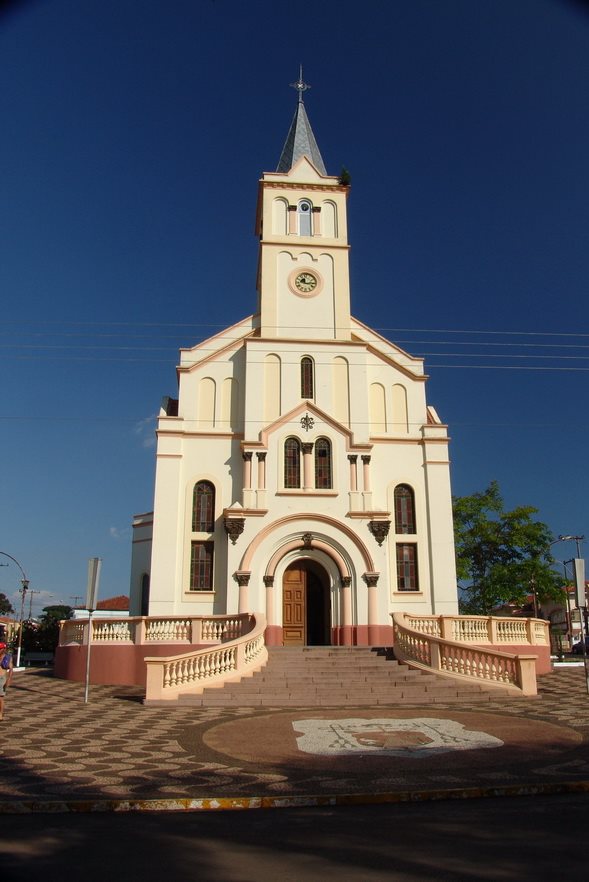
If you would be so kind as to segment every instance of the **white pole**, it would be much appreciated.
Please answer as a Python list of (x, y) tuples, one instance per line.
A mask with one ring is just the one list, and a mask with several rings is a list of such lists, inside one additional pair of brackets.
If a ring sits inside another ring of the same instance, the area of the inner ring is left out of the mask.
[(90, 658), (92, 638), (92, 610), (89, 610), (88, 625), (87, 655), (86, 664), (85, 688), (84, 699), (84, 703), (88, 703), (88, 702), (90, 671)]
[(88, 634), (87, 647), (86, 670), (84, 703), (88, 702), (90, 671), (90, 661), (92, 637), (92, 615), (96, 607), (96, 601), (98, 593), (98, 589), (101, 566), (101, 560), (98, 558), (90, 558), (88, 564), (87, 602), (88, 616)]

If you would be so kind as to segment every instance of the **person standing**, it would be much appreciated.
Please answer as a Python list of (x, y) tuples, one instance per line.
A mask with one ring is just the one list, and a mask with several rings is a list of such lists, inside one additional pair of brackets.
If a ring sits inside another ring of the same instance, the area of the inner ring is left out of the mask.
[(8, 650), (6, 643), (0, 643), (0, 720), (3, 720), (4, 706), (4, 702), (7, 689), (11, 682), (13, 670), (13, 662), (11, 653)]

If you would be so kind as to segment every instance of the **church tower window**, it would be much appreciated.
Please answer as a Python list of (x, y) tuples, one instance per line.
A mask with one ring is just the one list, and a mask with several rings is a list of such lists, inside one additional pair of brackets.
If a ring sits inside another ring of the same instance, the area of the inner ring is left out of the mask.
[(331, 489), (332, 485), (331, 445), (328, 439), (323, 438), (319, 438), (315, 444), (315, 489)]
[(406, 485), (398, 485), (395, 489), (394, 493), (395, 511), (395, 532), (398, 534), (413, 534), (416, 532), (415, 521), (415, 515), (414, 494), (412, 488)]
[(307, 200), (301, 200), (298, 205), (297, 213), (298, 215), (298, 234), (301, 236), (312, 236), (312, 204)]
[(300, 488), (301, 472), (301, 465), (300, 461), (301, 455), (301, 448), (299, 440), (293, 437), (286, 439), (284, 450), (284, 486), (289, 489)]
[(195, 485), (193, 495), (192, 532), (205, 532), (210, 533), (214, 531), (215, 490), (212, 484), (207, 481), (200, 481)]
[(304, 357), (301, 361), (301, 398), (305, 399), (312, 400), (314, 395), (314, 369), (313, 360), (309, 357)]

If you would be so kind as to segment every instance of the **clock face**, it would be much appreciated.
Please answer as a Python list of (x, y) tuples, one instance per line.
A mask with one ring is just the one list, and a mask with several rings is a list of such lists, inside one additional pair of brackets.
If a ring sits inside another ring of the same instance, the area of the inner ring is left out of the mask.
[(294, 283), (297, 289), (302, 293), (310, 293), (314, 291), (318, 283), (318, 279), (313, 273), (306, 271), (297, 274), (294, 280)]

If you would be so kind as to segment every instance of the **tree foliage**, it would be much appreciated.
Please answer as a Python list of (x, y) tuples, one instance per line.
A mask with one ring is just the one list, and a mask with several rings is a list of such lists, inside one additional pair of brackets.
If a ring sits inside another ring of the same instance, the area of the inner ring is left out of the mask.
[(27, 651), (54, 651), (59, 641), (59, 621), (72, 618), (73, 608), (67, 605), (52, 605), (44, 608), (40, 617), (38, 625), (30, 623), (30, 627), (23, 630), (23, 641), (27, 642)]
[(10, 615), (14, 613), (14, 609), (9, 599), (4, 593), (0, 593), (0, 615)]
[(342, 167), (338, 180), (339, 184), (343, 186), (351, 186), (351, 177), (350, 173), (348, 169), (344, 167)]
[(461, 612), (468, 614), (489, 614), (498, 606), (504, 603), (524, 604), (529, 593), (535, 593), (539, 599), (561, 597), (561, 581), (552, 568), (554, 561), (550, 552), (552, 537), (547, 525), (535, 519), (536, 507), (522, 506), (506, 512), (498, 483), (493, 481), (485, 491), (454, 499), (454, 525)]
[(73, 609), (70, 605), (60, 604), (58, 605), (51, 605), (43, 608), (40, 618), (40, 622), (42, 625), (46, 625), (63, 620), (71, 619), (73, 613)]

